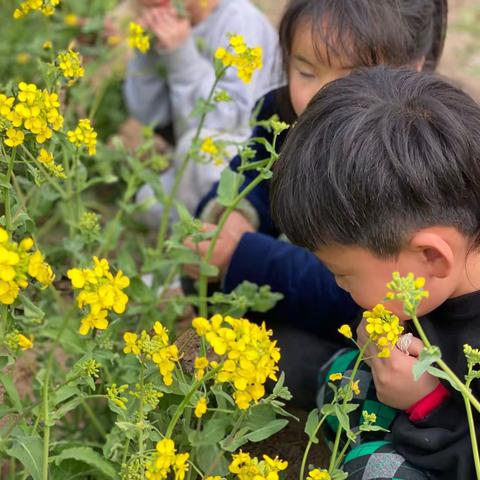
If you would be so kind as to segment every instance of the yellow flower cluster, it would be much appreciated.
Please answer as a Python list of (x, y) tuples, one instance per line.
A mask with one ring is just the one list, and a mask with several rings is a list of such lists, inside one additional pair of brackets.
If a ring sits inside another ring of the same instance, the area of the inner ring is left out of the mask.
[(210, 320), (200, 317), (195, 318), (192, 324), (199, 336), (204, 337), (217, 355), (224, 357), (222, 366), (217, 375), (216, 381), (221, 383), (228, 382), (232, 383), (235, 389), (234, 398), (237, 405), (240, 409), (247, 409), (252, 401), (256, 402), (264, 396), (265, 392), (264, 384), (268, 378), (276, 380), (277, 364), (280, 358), (280, 352), (275, 342), (270, 339), (272, 334), (271, 330), (266, 330), (265, 323), (260, 326), (252, 323), (245, 319), (236, 319), (229, 316), (214, 315)]
[(399, 272), (394, 272), (392, 276), (392, 281), (387, 284), (388, 291), (386, 295), (386, 300), (400, 300), (403, 304), (404, 311), (410, 316), (416, 315), (416, 312), (419, 305), (423, 298), (428, 298), (430, 292), (424, 290), (425, 284), (425, 278), (421, 277), (415, 278), (414, 274), (410, 273), (404, 277), (400, 276)]
[(306, 480), (331, 480), (331, 477), (327, 470), (321, 469), (314, 469), (309, 472), (309, 473)]
[(175, 442), (167, 437), (157, 443), (155, 452), (151, 460), (146, 466), (145, 477), (149, 480), (160, 480), (167, 479), (170, 472), (175, 474), (175, 480), (184, 480), (186, 472), (188, 471), (188, 463), (189, 453), (176, 453)]
[(128, 42), (130, 47), (133, 48), (138, 49), (141, 53), (145, 53), (149, 50), (150, 46), (150, 40), (143, 27), (138, 24), (134, 22), (130, 22), (129, 27), (129, 35)]
[(41, 144), (52, 137), (52, 130), (57, 131), (63, 126), (63, 118), (59, 112), (60, 102), (56, 93), (50, 93), (46, 90), (41, 90), (34, 84), (28, 84), (21, 81), (18, 85), (18, 93), (16, 97), (8, 97), (4, 94), (0, 94), (0, 130), (6, 130), (6, 134), (4, 140), (5, 145), (11, 147), (15, 147), (22, 144), (25, 138), (25, 134), (21, 127), (35, 135), (36, 141)]
[(81, 325), (79, 331), (80, 335), (87, 335), (91, 329), (96, 328), (102, 330), (106, 329), (109, 323), (107, 317), (110, 310), (118, 314), (122, 314), (125, 310), (128, 300), (128, 296), (122, 291), (130, 285), (129, 279), (119, 270), (115, 276), (110, 272), (110, 267), (107, 259), (99, 259), (94, 255), (94, 266), (90, 269), (78, 269), (76, 268), (68, 270), (67, 275), (75, 289), (82, 289), (77, 298), (77, 303), (80, 308), (87, 306), (90, 308), (89, 312), (81, 321)]
[(60, 3), (60, 0), (24, 0), (14, 12), (12, 17), (15, 19), (19, 19), (25, 16), (32, 11), (40, 11), (43, 15), (48, 16), (52, 15), (55, 11), (55, 7)]
[(200, 151), (206, 154), (211, 157), (215, 165), (220, 166), (224, 164), (224, 159), (218, 146), (211, 137), (206, 137), (202, 143), (200, 147)]
[(139, 338), (137, 334), (130, 332), (126, 332), (123, 337), (125, 342), (124, 353), (137, 355), (144, 354), (147, 358), (152, 360), (158, 367), (162, 376), (164, 384), (168, 386), (173, 383), (173, 373), (176, 363), (180, 360), (178, 348), (175, 344), (169, 344), (168, 330), (158, 321), (154, 325), (154, 329), (155, 335), (151, 336), (143, 330)]
[(56, 164), (53, 157), (53, 154), (42, 148), (37, 158), (40, 163), (54, 176), (58, 178), (64, 179), (67, 177), (65, 176), (63, 166)]
[(110, 400), (121, 409), (126, 410), (126, 404), (128, 401), (127, 397), (121, 396), (128, 390), (128, 386), (129, 385), (125, 384), (119, 387), (115, 384), (113, 384), (109, 387), (107, 387), (107, 395)]
[(74, 144), (78, 147), (85, 145), (88, 149), (88, 155), (95, 155), (96, 151), (97, 138), (97, 134), (92, 127), (89, 119), (80, 119), (78, 125), (75, 130), (71, 130), (67, 132), (67, 137), (70, 142)]
[(12, 304), (18, 296), (20, 289), (26, 288), (28, 285), (27, 275), (35, 279), (45, 287), (51, 284), (54, 279), (54, 274), (51, 267), (44, 260), (44, 258), (40, 251), (30, 252), (33, 247), (33, 240), (30, 238), (25, 238), (18, 244), (11, 240), (6, 230), (0, 227), (0, 303), (7, 305)]
[(388, 358), (390, 355), (390, 350), (397, 342), (398, 338), (404, 329), (399, 323), (399, 318), (390, 311), (385, 308), (382, 304), (378, 304), (372, 310), (363, 312), (363, 318), (367, 319), (366, 331), (370, 339), (377, 345), (380, 350), (377, 357), (384, 358)]
[(56, 60), (58, 66), (61, 70), (65, 78), (72, 79), (76, 79), (84, 76), (84, 68), (82, 67), (81, 58), (80, 54), (71, 49), (66, 52), (59, 53)]
[[(215, 58), (221, 61), (225, 68), (232, 66), (237, 68), (239, 78), (245, 83), (250, 83), (255, 70), (262, 68), (262, 51), (261, 47), (250, 48), (246, 45), (242, 35), (230, 35), (228, 49), (221, 47), (216, 50), (215, 54)], [(230, 47), (233, 51), (233, 53), (229, 52)]]
[(237, 476), (238, 480), (279, 480), (278, 472), (285, 470), (288, 466), (288, 462), (281, 460), (277, 457), (273, 459), (266, 455), (263, 455), (263, 460), (259, 461), (256, 457), (251, 457), (249, 453), (245, 453), (241, 451), (237, 454), (232, 455), (232, 461), (229, 467), (229, 471)]

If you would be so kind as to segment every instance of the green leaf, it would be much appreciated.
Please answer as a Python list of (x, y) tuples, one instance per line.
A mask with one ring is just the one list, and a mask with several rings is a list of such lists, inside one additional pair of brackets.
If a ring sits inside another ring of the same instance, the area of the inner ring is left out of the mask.
[(320, 421), (319, 410), (316, 408), (310, 412), (307, 419), (304, 429), (305, 432), (308, 436), (310, 441), (314, 443), (318, 443), (319, 441), (316, 435), (315, 436), (315, 431)]
[(29, 300), (28, 297), (21, 293), (19, 296), (21, 302), (24, 309), (24, 314), (27, 320), (28, 320), (32, 323), (36, 323), (40, 324), (45, 316), (45, 313), (38, 307)]
[(19, 413), (23, 410), (23, 406), (15, 386), (12, 379), (5, 374), (0, 373), (0, 383), (4, 386), (6, 394), (8, 395), (12, 404)]
[(265, 426), (271, 422), (275, 420), (275, 415), (270, 405), (266, 404), (261, 404), (251, 407), (249, 410), (247, 419), (245, 423), (245, 426), (249, 427), (252, 431), (259, 428)]
[(247, 433), (250, 429), (247, 427), (242, 427), (234, 436), (232, 440), (229, 436), (220, 442), (220, 446), (225, 450), (229, 452), (235, 452), (240, 447), (248, 442)]
[(444, 371), (432, 366), (429, 366), (427, 370), (428, 373), (438, 378), (443, 379), (449, 382), (450, 385), (458, 391), (460, 391), (456, 384), (454, 383)]
[(15, 436), (15, 442), (11, 448), (6, 451), (9, 456), (17, 458), (25, 468), (25, 471), (35, 480), (41, 480), (42, 476), (42, 471), (43, 459), (42, 452), (43, 442), (39, 436)]
[(424, 374), (431, 365), (441, 359), (441, 353), (439, 348), (435, 346), (431, 346), (423, 349), (420, 354), (418, 361), (414, 364), (413, 371), (414, 379), (417, 380)]
[(73, 447), (62, 451), (59, 455), (52, 457), (51, 461), (58, 465), (63, 461), (69, 459), (73, 459), (94, 467), (96, 471), (105, 477), (113, 479), (116, 478), (116, 473), (115, 468), (96, 451), (89, 447)]
[(278, 419), (271, 422), (265, 426), (257, 430), (250, 433), (246, 436), (249, 441), (255, 442), (259, 442), (268, 438), (275, 434), (284, 428), (289, 422), (288, 420), (284, 419)]
[(213, 476), (217, 475), (223, 477), (227, 476), (229, 472), (228, 467), (228, 462), (226, 459), (224, 454), (217, 445), (212, 445), (208, 446), (201, 446), (195, 449), (195, 458), (201, 471), (205, 472), (209, 472), (208, 474)]
[(225, 436), (227, 430), (227, 426), (231, 424), (230, 418), (224, 416), (217, 418), (213, 418), (206, 422), (204, 429), (198, 432), (193, 430), (189, 436), (189, 440), (194, 447), (214, 445), (221, 441)]
[(245, 178), (243, 174), (233, 171), (229, 168), (225, 168), (221, 174), (220, 181), (218, 186), (217, 195), (218, 202), (223, 206), (228, 207), (232, 205), (239, 192), (239, 189), (243, 182)]
[(349, 418), (347, 414), (343, 409), (341, 405), (336, 404), (334, 407), (335, 411), (335, 415), (337, 418), (340, 424), (345, 431), (349, 439), (355, 440), (355, 437), (353, 433), (350, 428), (350, 422)]

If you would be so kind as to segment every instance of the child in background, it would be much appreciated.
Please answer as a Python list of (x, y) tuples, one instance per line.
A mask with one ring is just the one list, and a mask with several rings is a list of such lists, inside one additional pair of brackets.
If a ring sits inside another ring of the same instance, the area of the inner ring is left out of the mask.
[[(341, 0), (291, 0), (283, 16), (280, 27), (280, 42), (288, 78), (288, 86), (269, 93), (265, 98), (259, 118), (264, 120), (275, 114), (288, 123), (292, 124), (318, 90), (330, 81), (348, 74), (356, 66), (372, 66), (382, 63), (398, 66), (409, 65), (417, 69), (434, 69), (443, 50), (447, 19), (447, 0)], [(240, 209), (232, 213), (222, 231), (213, 256), (213, 263), (219, 268), (224, 291), (229, 292), (245, 280), (261, 285), (271, 285), (273, 291), (284, 293), (284, 298), (273, 310), (261, 315), (273, 327), (283, 351), (281, 368), (285, 371), (288, 386), (294, 392), (296, 401), (306, 408), (310, 408), (316, 398), (314, 388), (317, 368), (337, 347), (339, 322), (350, 321), (359, 314), (359, 309), (348, 294), (338, 287), (329, 271), (308, 251), (277, 239), (280, 233), (270, 215), (269, 182), (263, 182), (250, 193)], [(223, 209), (216, 201), (216, 184), (201, 202), (197, 212), (210, 229), (218, 221)], [(330, 348), (317, 349), (315, 337), (305, 331), (334, 341)], [(262, 146), (255, 142), (254, 147), (256, 155), (252, 162), (268, 158), (268, 154)], [(189, 247), (204, 255), (208, 249), (209, 241), (195, 245), (190, 241), (186, 241)], [(258, 126), (251, 137), (265, 137), (272, 140), (271, 133)], [(247, 170), (243, 190), (257, 176), (256, 170)], [(198, 269), (189, 265), (185, 272), (195, 279), (198, 275)], [(240, 164), (240, 157), (235, 157), (229, 166), (235, 171)], [(280, 149), (287, 131), (276, 142)], [(298, 329), (283, 331), (282, 324)]]
[[(136, 0), (142, 9), (138, 22), (154, 34), (155, 39), (149, 52), (145, 54), (136, 53), (129, 64), (124, 89), (126, 101), (131, 114), (143, 123), (154, 127), (178, 147), (174, 155), (174, 168), (162, 176), (165, 189), (170, 190), (176, 165), (182, 161), (184, 153), (188, 151), (199, 119), (191, 116), (198, 98), (207, 98), (215, 79), (213, 56), (216, 48), (228, 46), (228, 33), (242, 35), (247, 45), (253, 47), (261, 47), (263, 51), (263, 68), (255, 73), (250, 84), (246, 84), (238, 78), (235, 69), (229, 69), (218, 85), (218, 89), (227, 91), (233, 101), (219, 103), (214, 111), (207, 115), (203, 136), (214, 136), (239, 141), (248, 137), (250, 115), (256, 100), (281, 81), (281, 66), (279, 62), (277, 34), (267, 18), (248, 0), (183, 0), (187, 16), (181, 16), (174, 7), (172, 0)], [(197, 165), (192, 161), (181, 185), (179, 199), (193, 211), (200, 199), (218, 179), (223, 166), (213, 165)], [(161, 209), (158, 205), (150, 214), (149, 223), (158, 224)], [(154, 194), (148, 185), (141, 191), (139, 201)]]
[[(461, 380), (465, 378), (467, 365), (463, 352), (464, 343), (478, 348), (480, 344), (480, 108), (468, 95), (432, 75), (379, 67), (363, 70), (331, 83), (315, 97), (286, 141), (271, 184), (272, 213), (278, 225), (292, 241), (312, 251), (334, 275), (339, 286), (349, 292), (355, 301), (367, 310), (384, 301), (386, 286), (395, 270), (403, 276), (409, 272), (425, 278), (429, 297), (423, 299), (419, 308), (420, 323), (432, 344), (440, 347), (443, 359)], [(415, 336), (406, 354), (393, 345), (390, 358), (378, 358), (375, 343), (366, 354), (372, 369), (360, 372), (360, 401), (372, 414), (371, 387), (383, 406), (378, 408), (391, 422), (382, 425), (391, 431), (387, 440), (358, 446), (346, 458), (345, 468), (350, 480), (379, 479), (476, 479), (464, 402), (460, 394), (446, 382), (425, 373), (415, 382), (411, 371), (424, 344)], [(399, 301), (386, 304), (414, 335), (418, 335), (406, 316)], [(357, 330), (360, 346), (366, 342), (364, 319)], [(348, 376), (344, 355), (335, 360), (331, 372), (342, 365)], [(471, 385), (474, 396), (480, 398), (480, 383), (477, 378)], [(480, 418), (474, 409), (474, 421), (478, 428)]]

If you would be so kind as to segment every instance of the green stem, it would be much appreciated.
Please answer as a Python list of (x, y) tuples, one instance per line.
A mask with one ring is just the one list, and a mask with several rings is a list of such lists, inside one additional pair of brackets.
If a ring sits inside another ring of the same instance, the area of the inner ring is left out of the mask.
[[(225, 447), (228, 447), (233, 440), (235, 435), (239, 429), (242, 424), (246, 414), (246, 410), (243, 410), (239, 416), (230, 433), (226, 441)], [(212, 472), (220, 460), (225, 451), (221, 450), (216, 456), (211, 463), (208, 470), (205, 473), (203, 478), (208, 477)]]
[(472, 407), (469, 399), (464, 396), (465, 407), (466, 409), (471, 441), (472, 451), (477, 479), (480, 479), (480, 460), (477, 439), (475, 425), (473, 417)]
[(139, 436), (138, 440), (139, 444), (139, 453), (142, 469), (143, 472), (144, 468), (144, 366), (142, 361), (140, 361), (140, 395), (139, 402), (140, 400), (139, 413)]
[(107, 434), (97, 417), (91, 408), (86, 402), (82, 401), (82, 405), (93, 424), (95, 428), (98, 432), (103, 438), (106, 438)]
[[(229, 207), (223, 212), (209, 246), (204, 262), (208, 264), (210, 261), (220, 234), (229, 216), (236, 208), (241, 200), (247, 196), (252, 190), (264, 180), (264, 179), (260, 173), (244, 190), (240, 192)], [(206, 317), (208, 313), (207, 306), (207, 279), (206, 275), (201, 273), (198, 286), (200, 300), (199, 305), (199, 313), (201, 317)], [(272, 155), (272, 156), (265, 168), (266, 171), (270, 170), (277, 157)], [(272, 144), (275, 151), (275, 149), (277, 136), (275, 136)]]
[[(172, 190), (165, 200), (164, 209), (162, 213), (162, 217), (157, 240), (157, 249), (160, 254), (162, 254), (164, 244), (168, 228), (170, 212), (174, 201), (176, 197), (185, 171), (191, 158), (191, 153), (189, 150), (185, 155), (185, 156), (179, 169), (176, 173), (175, 180)], [(201, 132), (203, 128), (208, 111), (203, 112), (196, 130), (195, 135), (192, 141), (192, 145), (196, 145), (200, 136)], [(226, 67), (216, 76), (215, 81), (210, 91), (206, 101), (206, 105), (210, 105), (216, 88), (219, 81), (223, 76), (226, 70)]]
[(6, 183), (8, 186), (8, 188), (5, 188), (4, 195), (6, 230), (11, 233), (12, 225), (11, 211), (10, 190), (10, 184), (13, 172), (13, 167), (15, 159), (16, 153), (16, 148), (14, 148), (11, 156), (8, 156), (7, 159), (8, 164), (7, 169)]
[(44, 384), (43, 393), (43, 411), (44, 421), (43, 444), (43, 452), (42, 475), (42, 480), (48, 480), (49, 472), (49, 447), (50, 435), (49, 416), (48, 401), (49, 379), (49, 375), (47, 374)]
[[(462, 394), (463, 396), (467, 398), (476, 410), (480, 413), (480, 403), (467, 386), (465, 386), (457, 376), (447, 365), (444, 361), (440, 359), (436, 362), (441, 369), (446, 373), (452, 382), (458, 389)], [(416, 315), (412, 315), (412, 320), (419, 335), (425, 346), (426, 347), (430, 347), (432, 346), (427, 337)]]
[(195, 382), (178, 407), (168, 426), (166, 431), (165, 438), (171, 438), (173, 432), (175, 427), (183, 412), (189, 403), (191, 398), (201, 385), (214, 376), (223, 365), (220, 365), (213, 369), (209, 372), (201, 379)]
[(315, 429), (307, 444), (302, 460), (300, 471), (299, 480), (304, 480), (305, 470), (307, 460), (312, 446), (313, 446), (313, 442), (312, 440), (317, 434), (327, 417), (325, 414), (320, 420)]
[[(329, 473), (332, 474), (334, 468), (337, 462), (337, 453), (340, 441), (341, 435), (343, 428), (339, 422), (338, 428), (336, 434), (335, 441), (330, 461), (329, 469)], [(361, 349), (357, 358), (350, 378), (350, 382), (353, 382), (358, 369), (361, 362), (363, 358), (365, 350), (371, 342), (370, 340), (365, 343)], [(345, 397), (343, 403), (346, 404), (346, 399)]]
[(30, 152), (23, 144), (22, 146), (24, 151), (30, 159), (39, 169), (42, 173), (47, 182), (54, 188), (63, 200), (67, 197), (64, 190), (53, 180), (43, 166)]

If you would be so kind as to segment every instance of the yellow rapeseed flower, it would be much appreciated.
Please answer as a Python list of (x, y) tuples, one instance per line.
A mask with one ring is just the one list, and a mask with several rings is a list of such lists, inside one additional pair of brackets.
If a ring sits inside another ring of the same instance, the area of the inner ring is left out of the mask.
[(20, 349), (25, 350), (29, 349), (33, 347), (33, 339), (32, 337), (28, 338), (22, 334), (18, 334), (17, 337), (17, 342)]
[(88, 155), (95, 155), (96, 152), (97, 134), (92, 127), (89, 119), (80, 119), (78, 125), (75, 130), (71, 130), (67, 132), (67, 137), (70, 142), (74, 144), (78, 147), (85, 146), (88, 148)]
[(379, 304), (371, 310), (363, 312), (363, 318), (367, 320), (366, 331), (370, 339), (375, 342), (380, 351), (378, 355), (379, 357), (387, 358), (390, 354), (390, 350), (396, 343), (400, 334), (402, 333), (404, 329), (400, 324), (399, 318), (390, 311), (386, 309), (383, 305)]
[(164, 438), (157, 443), (155, 452), (150, 462), (146, 465), (145, 478), (149, 480), (163, 480), (169, 478), (170, 473), (174, 475), (175, 480), (184, 480), (186, 472), (188, 471), (188, 463), (189, 453), (177, 453), (176, 450), (174, 441), (168, 438)]
[(65, 25), (73, 27), (78, 25), (79, 23), (78, 18), (75, 14), (71, 13), (66, 15), (65, 16), (63, 20)]
[(352, 390), (355, 395), (360, 395), (361, 391), (360, 390), (359, 384), (359, 380), (357, 380), (353, 382), (351, 386)]
[(140, 349), (137, 342), (138, 336), (137, 334), (130, 332), (125, 332), (123, 338), (125, 342), (126, 345), (123, 350), (125, 354), (131, 353), (135, 355), (139, 355), (141, 350)]
[(247, 409), (252, 402), (258, 402), (265, 394), (264, 384), (268, 378), (276, 380), (276, 374), (280, 357), (280, 352), (275, 342), (270, 339), (272, 332), (266, 329), (264, 323), (260, 326), (252, 323), (245, 319), (236, 319), (229, 316), (213, 315), (210, 320), (200, 317), (195, 318), (192, 324), (198, 335), (204, 337), (216, 354), (223, 357), (222, 367), (217, 374), (216, 381), (220, 383), (230, 383), (235, 391), (233, 396), (237, 405), (240, 409)]
[(7, 305), (12, 304), (18, 296), (20, 289), (25, 289), (28, 285), (28, 276), (36, 279), (44, 286), (48, 286), (54, 280), (54, 275), (50, 266), (45, 262), (42, 254), (38, 250), (32, 253), (28, 251), (33, 247), (33, 240), (28, 237), (22, 240), (19, 244), (11, 240), (7, 231), (0, 227), (0, 303)]
[(331, 477), (327, 470), (321, 469), (314, 469), (309, 472), (309, 473), (306, 480), (331, 480)]
[[(236, 68), (240, 79), (246, 83), (250, 83), (255, 70), (262, 68), (262, 49), (259, 47), (251, 48), (246, 45), (243, 36), (239, 35), (229, 35), (229, 45), (228, 49), (221, 47), (216, 50), (215, 54), (215, 58), (221, 62), (225, 68), (232, 66)], [(229, 51), (233, 49), (233, 53)]]
[(60, 52), (57, 57), (56, 61), (58, 66), (62, 72), (65, 78), (70, 79), (77, 79), (83, 77), (85, 72), (81, 62), (81, 57), (79, 53), (71, 49), (66, 52)]
[(343, 324), (338, 330), (342, 335), (349, 339), (352, 339), (353, 336), (351, 328), (348, 324)]
[(51, 50), (53, 47), (52, 42), (48, 40), (43, 43), (42, 48), (45, 50)]
[(80, 308), (88, 307), (88, 315), (81, 320), (80, 334), (85, 335), (93, 328), (103, 330), (108, 327), (108, 321), (107, 316), (109, 311), (113, 311), (118, 314), (124, 313), (128, 300), (128, 296), (122, 291), (130, 285), (130, 280), (119, 270), (115, 276), (110, 272), (110, 267), (106, 259), (99, 259), (95, 255), (93, 258), (94, 264), (92, 268), (82, 269), (75, 268), (68, 270), (67, 275), (75, 289), (82, 289), (77, 298), (77, 303)]
[(329, 376), (329, 380), (332, 382), (342, 380), (343, 376), (343, 374), (341, 373), (334, 373)]
[(56, 6), (60, 3), (60, 0), (25, 0), (21, 2), (18, 8), (15, 9), (13, 13), (13, 19), (21, 19), (32, 11), (40, 11), (43, 15), (48, 16), (53, 14)]
[(195, 408), (194, 413), (197, 418), (201, 418), (207, 411), (207, 403), (206, 398), (202, 396), (198, 401), (196, 404)]
[(205, 374), (205, 369), (209, 366), (209, 362), (207, 358), (205, 357), (196, 357), (194, 362), (195, 376), (196, 379), (199, 380), (203, 378)]
[(6, 137), (7, 137), (4, 141), (4, 143), (8, 146), (13, 148), (22, 144), (24, 140), (24, 134), (21, 130), (17, 130), (13, 128), (9, 128), (6, 132)]
[(285, 470), (288, 466), (288, 462), (281, 460), (277, 457), (273, 459), (267, 455), (263, 455), (263, 460), (260, 460), (256, 457), (251, 457), (249, 453), (240, 452), (232, 455), (232, 461), (229, 467), (229, 471), (237, 476), (238, 480), (250, 480), (254, 479), (265, 480), (278, 480), (279, 478), (278, 472)]
[(53, 176), (58, 178), (65, 179), (66, 175), (64, 173), (63, 165), (59, 165), (54, 162), (53, 154), (42, 148), (37, 158), (40, 163), (44, 165), (48, 172), (52, 174)]
[(138, 50), (142, 53), (146, 53), (150, 47), (150, 40), (143, 27), (138, 24), (134, 22), (130, 22), (129, 27), (129, 35), (128, 42), (130, 47)]
[(16, 55), (16, 62), (21, 65), (25, 65), (26, 64), (31, 60), (31, 56), (29, 53), (25, 52), (21, 52)]

